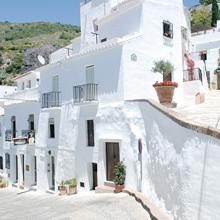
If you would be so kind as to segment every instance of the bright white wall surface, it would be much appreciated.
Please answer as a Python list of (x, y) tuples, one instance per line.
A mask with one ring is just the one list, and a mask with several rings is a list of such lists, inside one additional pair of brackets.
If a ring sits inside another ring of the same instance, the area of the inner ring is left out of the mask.
[[(15, 81), (17, 85), (17, 89), (20, 90), (29, 89), (30, 89), (29, 86), (29, 81), (31, 81), (31, 88), (34, 88), (39, 86), (40, 80), (40, 72), (36, 71), (32, 71), (28, 73), (26, 73), (16, 78), (15, 77)], [(24, 84), (24, 89), (23, 88), (23, 82)]]
[(53, 76), (58, 75), (59, 77), (59, 86), (61, 93), (62, 98), (62, 102), (70, 102), (73, 98), (73, 86), (81, 85), (86, 84), (86, 75), (85, 71), (87, 66), (94, 65), (94, 75), (95, 81), (98, 85), (98, 89), (100, 101), (115, 100), (121, 99), (123, 96), (122, 73), (121, 58), (122, 50), (120, 46), (116, 47), (108, 48), (95, 52), (76, 57), (69, 58), (68, 60), (48, 66), (42, 69), (41, 93), (52, 92), (52, 82)]
[(21, 131), (24, 130), (29, 130), (28, 123), (28, 119), (30, 114), (33, 114), (34, 116), (35, 128), (36, 132), (38, 129), (38, 119), (40, 110), (40, 106), (39, 102), (24, 102), (26, 103), (21, 103), (13, 104), (5, 106), (5, 110), (4, 121), (4, 130), (8, 129), (9, 131), (11, 128), (11, 117), (14, 116), (16, 117), (16, 129), (18, 133), (18, 136), (21, 136)]
[(112, 13), (109, 17), (105, 18), (99, 22), (98, 21), (99, 27), (99, 32), (98, 30), (99, 36), (99, 40), (106, 38), (108, 39), (106, 40), (112, 39), (118, 37), (122, 37), (129, 34), (141, 31), (142, 27), (141, 28), (142, 22), (142, 6), (143, 5), (139, 4), (134, 7), (135, 8), (121, 10), (123, 11), (121, 12), (116, 12), (118, 11), (112, 12)]
[[(136, 102), (117, 102), (109, 104), (82, 105), (78, 106), (71, 103), (62, 106), (61, 113), (60, 139), (57, 154), (57, 182), (67, 178), (77, 177), (78, 182), (85, 182), (85, 188), (78, 187), (79, 191), (86, 190), (90, 190), (92, 186), (92, 171), (91, 167), (92, 163), (97, 163), (98, 167), (98, 181), (99, 185), (103, 185), (106, 180), (106, 165), (105, 142), (118, 142), (120, 147), (120, 159), (123, 160), (127, 167), (126, 187), (136, 190), (140, 190), (158, 206), (167, 211), (174, 220), (186, 220), (197, 219), (200, 212), (200, 219), (213, 220), (218, 220), (220, 199), (219, 196), (220, 172), (218, 168), (220, 164), (218, 157), (220, 150), (220, 141), (210, 136), (205, 135), (184, 127), (178, 124), (146, 102)], [(95, 147), (87, 147), (86, 120), (94, 120), (95, 124)], [(140, 157), (138, 154), (138, 140), (141, 139), (143, 148), (142, 157), (142, 180), (141, 177), (141, 168)]]
[(94, 32), (94, 28), (93, 23), (94, 20), (102, 18), (106, 15), (109, 14), (111, 7), (111, 0), (105, 0), (107, 1), (99, 0), (94, 0), (92, 1), (91, 1), (86, 4), (82, 4), (80, 10), (81, 30), (81, 48), (84, 48), (90, 45), (92, 45), (96, 44), (96, 39), (95, 35), (91, 34), (91, 32)]

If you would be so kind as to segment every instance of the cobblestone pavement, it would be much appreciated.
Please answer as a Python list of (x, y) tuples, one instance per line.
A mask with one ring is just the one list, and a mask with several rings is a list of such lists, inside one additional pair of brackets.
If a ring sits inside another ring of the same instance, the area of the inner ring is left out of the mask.
[(26, 192), (17, 190), (17, 189), (8, 188), (6, 189), (0, 189), (0, 219), (3, 220), (150, 220), (148, 213), (144, 210), (140, 204), (136, 202), (134, 198), (124, 193), (118, 194), (109, 193), (107, 194), (96, 194), (93, 192), (79, 194), (71, 196), (59, 196), (50, 194), (31, 191)]

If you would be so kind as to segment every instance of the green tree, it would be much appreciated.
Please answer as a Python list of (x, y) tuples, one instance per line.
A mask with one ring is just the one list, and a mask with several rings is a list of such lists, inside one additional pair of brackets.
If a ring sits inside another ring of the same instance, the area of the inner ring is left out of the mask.
[(1, 52), (0, 53), (0, 66), (4, 64), (4, 60)]
[(211, 25), (212, 27), (216, 27), (218, 18), (219, 18), (219, 10), (217, 0), (212, 0), (212, 12)]
[(193, 10), (191, 13), (192, 21), (191, 23), (192, 27), (192, 32), (204, 30), (211, 28), (211, 15), (208, 10), (207, 8), (203, 7), (202, 8), (197, 10)]
[(212, 4), (212, 0), (200, 0), (200, 2), (199, 0), (200, 4), (207, 5)]

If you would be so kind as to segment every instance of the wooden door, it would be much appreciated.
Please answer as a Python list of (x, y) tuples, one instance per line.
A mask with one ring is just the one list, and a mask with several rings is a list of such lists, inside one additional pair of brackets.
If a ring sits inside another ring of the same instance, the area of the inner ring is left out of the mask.
[(54, 156), (51, 156), (51, 173), (52, 177), (51, 184), (51, 189), (54, 190), (55, 188), (55, 161)]
[(217, 77), (217, 89), (220, 90), (220, 74), (218, 72)]
[(98, 184), (98, 182), (97, 179), (98, 181), (97, 174), (97, 164), (96, 163), (92, 163), (93, 175), (93, 190), (95, 190), (95, 188)]
[(107, 181), (113, 181), (114, 177), (114, 168), (116, 164), (120, 161), (119, 144), (120, 143), (106, 143), (106, 171)]
[(18, 181), (18, 158), (17, 154), (15, 158), (16, 160), (16, 184)]

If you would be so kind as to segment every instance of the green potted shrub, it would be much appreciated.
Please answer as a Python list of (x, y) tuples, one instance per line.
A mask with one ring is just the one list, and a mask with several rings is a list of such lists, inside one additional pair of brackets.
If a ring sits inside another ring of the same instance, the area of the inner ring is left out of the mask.
[(64, 183), (66, 187), (66, 191), (67, 195), (72, 195), (77, 193), (77, 182), (76, 178), (71, 178), (73, 179), (66, 180)]
[(61, 181), (61, 183), (58, 187), (59, 193), (59, 195), (65, 195), (66, 193), (66, 188), (64, 184), (64, 181)]
[(172, 82), (172, 73), (174, 69), (174, 66), (168, 61), (163, 60), (159, 60), (159, 61), (154, 62), (154, 66), (152, 69), (152, 71), (156, 73), (158, 72), (162, 74), (163, 76), (163, 82), (156, 82), (153, 86), (155, 89), (157, 93), (158, 98), (161, 104), (172, 103), (173, 96), (175, 88), (179, 87), (177, 86), (179, 85), (175, 82)]
[(4, 188), (8, 186), (8, 184), (7, 180), (6, 180), (2, 178), (0, 178), (0, 188)]
[(119, 164), (118, 162), (116, 166), (115, 164), (114, 171), (114, 180), (113, 180), (115, 184), (115, 192), (118, 193), (122, 192), (122, 191), (124, 188), (125, 181), (126, 175), (126, 167), (123, 162), (119, 162)]

